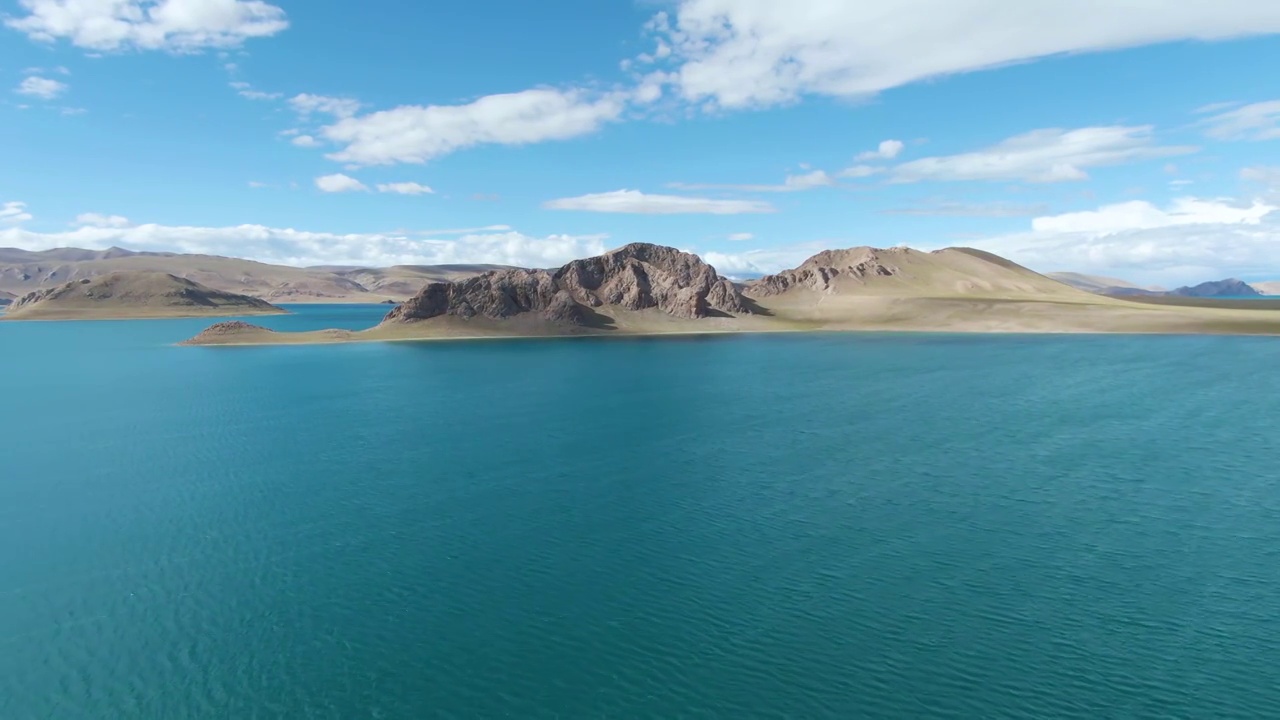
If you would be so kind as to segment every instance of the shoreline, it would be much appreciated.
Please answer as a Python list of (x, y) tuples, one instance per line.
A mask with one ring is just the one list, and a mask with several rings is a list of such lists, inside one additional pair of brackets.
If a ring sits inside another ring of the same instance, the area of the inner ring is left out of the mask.
[(84, 322), (115, 321), (205, 319), (215, 321), (222, 321), (243, 318), (280, 316), (295, 314), (285, 308), (277, 311), (264, 311), (246, 314), (230, 315), (184, 314), (163, 314), (128, 316), (105, 316), (45, 317), (9, 317), (8, 311), (0, 311), (0, 322)]
[[(215, 343), (191, 343), (185, 341), (169, 344), (173, 347), (212, 348), (246, 348), (389, 343), (414, 343), (546, 340), (550, 341), (596, 339), (638, 339), (801, 334), (819, 335), (826, 334), (962, 336), (1089, 336), (1240, 337), (1280, 337), (1276, 332), (1221, 331), (1129, 330), (1110, 331), (1102, 330), (990, 330), (878, 328), (778, 328), (743, 330), (702, 330), (667, 332), (586, 333), (555, 335), (494, 335), (415, 337), (314, 339), (278, 342), (262, 341)], [(354, 335), (364, 331), (345, 331)]]

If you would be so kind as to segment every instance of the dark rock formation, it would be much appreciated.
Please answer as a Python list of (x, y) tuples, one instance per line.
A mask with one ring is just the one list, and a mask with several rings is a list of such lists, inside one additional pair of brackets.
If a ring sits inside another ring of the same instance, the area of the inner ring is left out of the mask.
[(656, 309), (677, 318), (696, 319), (718, 314), (747, 314), (753, 312), (734, 285), (695, 255), (664, 247), (638, 242), (596, 257), (576, 260), (556, 270), (534, 270), (514, 269), (494, 271), (466, 280), (430, 283), (412, 298), (391, 311), (383, 322), (419, 320), (448, 315), (464, 318), (504, 319), (533, 313), (550, 322), (580, 325), (591, 324), (596, 308), (614, 307), (633, 311)]
[(867, 247), (859, 247), (843, 250), (828, 250), (813, 256), (796, 268), (751, 281), (746, 287), (747, 295), (757, 297), (778, 295), (798, 287), (820, 292), (833, 292), (836, 278), (866, 279), (870, 277), (899, 275), (902, 271), (895, 262), (895, 258), (914, 251), (907, 248), (878, 249)]
[(1218, 281), (1205, 282), (1195, 286), (1182, 287), (1168, 293), (1175, 296), (1208, 298), (1235, 297), (1258, 297), (1263, 296), (1256, 289), (1241, 280), (1232, 278)]

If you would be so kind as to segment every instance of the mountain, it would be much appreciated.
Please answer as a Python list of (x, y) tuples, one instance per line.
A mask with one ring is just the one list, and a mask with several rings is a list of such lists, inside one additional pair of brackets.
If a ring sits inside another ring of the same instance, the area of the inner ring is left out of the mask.
[(110, 319), (277, 314), (285, 312), (262, 300), (212, 289), (196, 282), (164, 273), (146, 272), (116, 272), (66, 283), (57, 287), (34, 291), (14, 301), (3, 318), (7, 320), (36, 319)]
[(1085, 291), (1095, 293), (1116, 295), (1158, 293), (1164, 291), (1160, 288), (1143, 287), (1122, 279), (1069, 272), (1052, 272), (1046, 276)]
[(357, 337), (337, 331), (306, 334), (273, 333), (253, 325), (219, 323), (187, 344), (229, 344), (267, 342), (329, 342), (350, 339), (395, 339), (428, 337), (541, 336), (619, 332), (636, 334), (731, 330), (750, 326), (761, 319), (756, 305), (698, 256), (668, 247), (635, 243), (592, 258), (576, 260), (556, 269), (500, 269), (466, 279), (430, 283), (412, 298), (391, 310), (378, 326)]
[(1195, 286), (1181, 287), (1170, 292), (1171, 295), (1186, 297), (1209, 298), (1236, 297), (1258, 297), (1262, 295), (1258, 290), (1242, 281), (1232, 278), (1218, 281), (1205, 282)]
[(4, 291), (0, 291), (0, 306), (6, 306), (10, 304), (13, 300), (18, 299), (16, 295)]
[(470, 277), (498, 267), (481, 265), (407, 266), (384, 268), (343, 267), (339, 268), (307, 268), (273, 265), (240, 259), (205, 255), (137, 252), (116, 248), (101, 251), (65, 248), (37, 252), (0, 247), (0, 291), (16, 295), (116, 272), (136, 271), (161, 272), (195, 281), (212, 289), (260, 298), (275, 302), (361, 302), (374, 303), (409, 298), (429, 282)]
[(390, 312), (384, 323), (409, 322), (444, 316), (500, 320), (533, 313), (550, 322), (586, 326), (598, 321), (598, 308), (637, 312), (653, 308), (674, 318), (692, 320), (711, 316), (752, 313), (736, 287), (697, 256), (666, 247), (635, 243), (597, 257), (574, 261), (554, 271), (516, 269), (492, 271), (467, 280), (429, 283), (417, 295)]
[(263, 344), (573, 335), (632, 335), (788, 331), (861, 331), (1079, 333), (1213, 333), (1280, 334), (1280, 313), (1261, 303), (1256, 307), (1208, 307), (1192, 302), (1141, 303), (1083, 291), (984, 251), (960, 247), (928, 252), (905, 248), (854, 248), (820, 252), (794, 268), (736, 286), (695, 255), (656, 245), (632, 244), (597, 257), (575, 261), (555, 270), (496, 269), (473, 278), (431, 284), (391, 312), (374, 328), (357, 332), (338, 330), (304, 333), (278, 333), (243, 323), (219, 323), (187, 344)]
[(932, 296), (1077, 295), (1080, 291), (986, 252), (967, 248), (952, 248), (930, 252), (925, 252), (903, 247), (885, 249), (858, 247), (849, 249), (824, 251), (810, 258), (796, 268), (747, 283), (744, 290), (748, 296), (758, 298), (809, 293), (828, 295), (879, 295)]

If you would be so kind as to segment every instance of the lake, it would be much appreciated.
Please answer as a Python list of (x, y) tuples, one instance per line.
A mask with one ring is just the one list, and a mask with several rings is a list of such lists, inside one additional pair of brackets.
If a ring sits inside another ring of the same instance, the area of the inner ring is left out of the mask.
[[(175, 348), (210, 320), (0, 323), (0, 391), (8, 422), (0, 447), (0, 718), (1041, 718), (1275, 718), (1280, 700), (1280, 341), (1273, 338), (824, 334), (650, 339), (587, 339), (234, 348)], [(252, 320), (282, 330), (372, 326), (388, 306), (297, 306), (294, 315)]]

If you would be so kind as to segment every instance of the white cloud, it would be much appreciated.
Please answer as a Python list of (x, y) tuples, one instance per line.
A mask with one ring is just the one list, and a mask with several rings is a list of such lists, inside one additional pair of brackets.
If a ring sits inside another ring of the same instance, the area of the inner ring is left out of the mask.
[(325, 138), (346, 147), (329, 155), (329, 159), (360, 165), (382, 165), (398, 163), (422, 163), (467, 147), (485, 144), (518, 145), (571, 138), (591, 133), (607, 122), (617, 119), (626, 107), (626, 95), (595, 96), (580, 90), (534, 89), (516, 93), (486, 96), (464, 106), (405, 106), (357, 117), (348, 117), (322, 129)]
[(50, 100), (60, 96), (68, 90), (69, 86), (65, 83), (52, 79), (36, 76), (31, 76), (24, 79), (14, 91), (19, 94)]
[(78, 226), (85, 226), (109, 228), (120, 228), (127, 227), (132, 223), (125, 217), (117, 215), (107, 215), (96, 213), (84, 213), (77, 216), (74, 224)]
[(378, 184), (376, 187), (379, 193), (388, 193), (406, 195), (434, 194), (434, 190), (431, 187), (414, 182), (401, 182), (395, 183)]
[(464, 228), (436, 229), (413, 231), (414, 234), (426, 236), (437, 235), (467, 235), (481, 233), (504, 232), (510, 231), (514, 228), (508, 225), (499, 224), (481, 227)]
[(1257, 166), (1244, 168), (1240, 172), (1241, 179), (1250, 182), (1260, 183), (1276, 188), (1280, 188), (1280, 167)]
[(1233, 205), (1220, 200), (1205, 200), (1193, 198), (1182, 198), (1173, 202), (1168, 208), (1162, 209), (1146, 201), (1133, 201), (1104, 206), (1095, 211), (1085, 211), (1035, 218), (1032, 223), (1032, 231), (1057, 234), (1083, 233), (1114, 234), (1137, 230), (1146, 230), (1186, 225), (1256, 225), (1277, 208), (1257, 201), (1248, 206)]
[(862, 164), (843, 169), (838, 175), (843, 178), (866, 178), (884, 172), (883, 168)]
[(59, 113), (64, 116), (72, 116), (81, 115), (87, 113), (87, 109), (79, 107), (63, 107), (59, 109)]
[(17, 201), (8, 201), (0, 205), (0, 223), (5, 223), (16, 224), (34, 219), (32, 215), (26, 211), (26, 203)]
[(794, 100), (805, 94), (857, 97), (930, 78), (991, 68), (1058, 54), (1101, 51), (1181, 40), (1218, 40), (1280, 32), (1280, 4), (1255, 0), (1189, 0), (1173, 3), (1133, 0), (1090, 3), (1083, 12), (1079, 0), (1043, 0), (1017, 4), (1004, 0), (898, 0), (894, 2), (833, 2), (829, 0), (679, 0), (674, 15), (658, 14), (648, 27), (674, 50), (668, 60), (677, 67), (679, 90), (685, 98), (729, 108), (770, 105)]
[(797, 267), (807, 259), (822, 250), (849, 246), (848, 242), (828, 242), (818, 241), (766, 249), (757, 249), (736, 253), (725, 253), (714, 251), (702, 253), (702, 257), (720, 273), (730, 276), (749, 276), (773, 273), (786, 269)]
[(1104, 206), (1096, 210), (1035, 218), (1029, 231), (982, 240), (971, 244), (1043, 271), (1066, 270), (1116, 276), (1146, 284), (1176, 285), (1234, 276), (1247, 278), (1280, 274), (1276, 250), (1280, 245), (1280, 207), (1261, 201), (1242, 203), (1221, 199), (1181, 198), (1163, 208), (1141, 200)]
[(769, 185), (765, 184), (726, 184), (704, 183), (682, 183), (678, 182), (668, 183), (668, 187), (675, 189), (692, 190), (727, 190), (747, 192), (794, 192), (836, 185), (835, 181), (827, 172), (820, 170), (816, 170), (800, 175), (788, 175), (782, 184)]
[(1196, 152), (1198, 148), (1186, 146), (1158, 146), (1154, 144), (1151, 126), (1105, 126), (1070, 130), (1042, 129), (1009, 138), (994, 146), (975, 152), (949, 156), (923, 158), (896, 166), (891, 173), (893, 182), (987, 180), (1016, 180), (1041, 183), (1082, 180), (1089, 178), (1084, 169)]
[(320, 146), (322, 143), (311, 135), (295, 135), (290, 142), (295, 146), (307, 148), (312, 148)]
[(728, 240), (736, 242), (749, 241), (755, 239), (755, 234), (748, 232), (742, 232), (740, 233), (734, 233), (727, 236)]
[(113, 51), (133, 49), (178, 52), (194, 52), (206, 48), (235, 47), (248, 39), (275, 35), (288, 27), (284, 10), (261, 0), (18, 0), (27, 15), (7, 18), (4, 25), (24, 33), (34, 40), (48, 42), (64, 39), (81, 48), (98, 51)]
[(361, 192), (367, 192), (369, 188), (356, 179), (341, 173), (338, 173), (315, 178), (315, 184), (317, 188), (326, 193)]
[[(1271, 140), (1280, 139), (1280, 100), (1275, 100), (1247, 105), (1216, 114), (1202, 121), (1209, 136), (1221, 140)], [(1219, 105), (1215, 110), (1222, 109)]]
[(613, 213), (648, 214), (707, 214), (726, 215), (775, 212), (774, 207), (768, 203), (738, 200), (721, 200), (691, 197), (647, 194), (634, 190), (623, 190), (546, 201), (543, 206), (547, 209)]
[(247, 182), (248, 187), (255, 189), (270, 188), (275, 186), (269, 183), (258, 181), (251, 180)]
[(39, 233), (17, 228), (0, 230), (0, 246), (36, 250), (64, 247), (103, 249), (116, 246), (142, 251), (193, 253), (247, 258), (264, 262), (297, 266), (336, 265), (387, 266), (401, 264), (491, 263), (533, 267), (553, 267), (573, 259), (604, 253), (606, 235), (533, 237), (514, 231), (494, 232), (484, 228), (446, 239), (413, 237), (400, 233), (331, 233), (253, 225), (221, 227), (170, 226), (146, 224), (124, 228), (84, 227), (65, 232)]
[(331, 115), (337, 118), (347, 118), (356, 114), (361, 109), (361, 103), (353, 99), (318, 95), (303, 93), (290, 98), (288, 102), (298, 114), (305, 119), (314, 113)]
[(27, 75), (38, 75), (53, 74), (70, 75), (71, 71), (66, 66), (57, 66), (52, 68), (34, 67), (29, 67), (22, 70), (20, 74)]
[(1039, 215), (1047, 211), (1047, 206), (1042, 204), (1032, 205), (1025, 205), (1002, 202), (980, 203), (939, 200), (885, 210), (883, 214), (934, 217), (1022, 217)]
[(880, 160), (890, 160), (896, 158), (906, 146), (902, 141), (892, 140), (881, 141), (876, 150), (860, 153), (854, 160), (861, 162)]
[(283, 97), (282, 93), (274, 92), (266, 92), (253, 89), (249, 83), (241, 81), (235, 81), (228, 84), (233, 88), (237, 90), (237, 94), (247, 99), (254, 100), (277, 100)]

